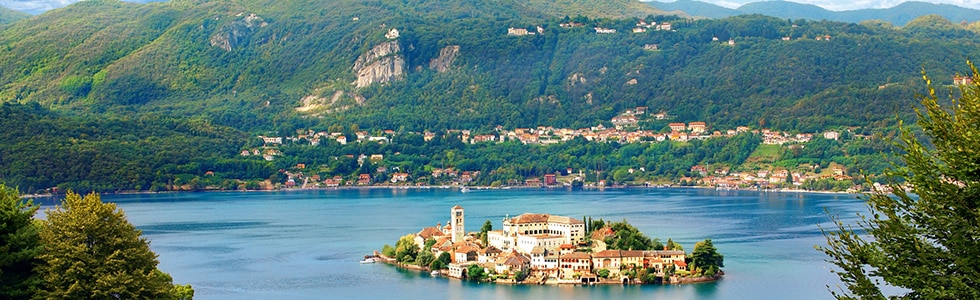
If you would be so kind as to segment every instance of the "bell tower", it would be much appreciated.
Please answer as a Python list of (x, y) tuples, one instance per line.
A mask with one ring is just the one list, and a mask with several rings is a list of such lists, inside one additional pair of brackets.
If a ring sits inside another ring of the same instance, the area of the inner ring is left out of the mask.
[(451, 217), (450, 219), (452, 223), (451, 225), (452, 233), (452, 242), (455, 243), (464, 241), (465, 234), (464, 219), (464, 211), (462, 207), (458, 205), (451, 208)]

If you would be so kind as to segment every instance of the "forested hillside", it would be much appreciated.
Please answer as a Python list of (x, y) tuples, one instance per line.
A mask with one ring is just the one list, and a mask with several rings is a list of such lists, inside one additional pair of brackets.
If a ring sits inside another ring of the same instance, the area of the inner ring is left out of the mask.
[[(487, 132), (498, 126), (509, 128), (544, 126), (579, 128), (603, 124), (630, 107), (645, 106), (653, 112), (664, 111), (680, 122), (707, 121), (715, 131), (743, 125), (797, 132), (817, 132), (834, 127), (884, 128), (897, 116), (910, 118), (914, 91), (921, 90), (921, 68), (942, 84), (951, 84), (953, 75), (964, 73), (963, 60), (980, 55), (980, 36), (975, 25), (963, 26), (938, 17), (924, 17), (898, 28), (870, 22), (860, 24), (744, 16), (715, 20), (692, 20), (656, 14), (637, 19), (635, 9), (616, 11), (614, 7), (633, 7), (634, 2), (459, 1), (341, 1), (285, 0), (204, 1), (180, 0), (142, 4), (105, 0), (89, 0), (0, 28), (0, 102), (28, 104), (5, 106), (9, 114), (29, 118), (19, 122), (3, 120), (3, 132), (18, 140), (0, 157), (7, 181), (39, 189), (70, 182), (91, 188), (140, 189), (177, 179), (178, 174), (197, 176), (209, 170), (245, 170), (252, 167), (182, 167), (198, 162), (244, 161), (235, 157), (256, 134), (287, 136), (300, 129), (354, 131), (443, 132), (446, 128)], [(51, 167), (111, 163), (98, 171), (137, 170), (134, 176), (90, 175), (84, 170), (47, 174), (24, 171), (51, 156)], [(72, 154), (86, 145), (121, 147), (123, 155), (79, 161)], [(41, 122), (61, 123), (49, 140), (22, 140), (37, 129), (22, 127)], [(268, 178), (272, 165), (258, 161), (255, 173), (224, 176), (229, 179)], [(70, 129), (76, 125), (93, 123), (109, 134), (95, 135)], [(177, 149), (190, 153), (182, 159), (171, 159)], [(675, 174), (691, 166), (684, 164), (663, 173)], [(69, 143), (72, 139), (91, 141), (81, 146)], [(114, 176), (128, 181), (97, 179)], [(110, 121), (122, 125), (105, 128)]]
[(4, 7), (0, 6), (0, 25), (13, 22), (19, 20), (29, 17), (30, 15), (26, 13), (14, 10)]

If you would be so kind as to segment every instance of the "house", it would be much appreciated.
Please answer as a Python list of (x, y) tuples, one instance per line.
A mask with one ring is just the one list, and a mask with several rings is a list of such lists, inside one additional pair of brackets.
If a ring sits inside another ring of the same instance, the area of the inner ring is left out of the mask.
[(516, 28), (510, 27), (512, 28), (508, 28), (507, 35), (512, 36), (520, 36), (531, 35), (535, 34), (533, 32), (529, 32), (526, 28)]
[(636, 116), (630, 115), (627, 116), (623, 115), (612, 117), (611, 121), (617, 129), (621, 129), (627, 126), (634, 126), (638, 124), (638, 120)]
[(508, 274), (515, 273), (519, 271), (527, 271), (530, 267), (530, 258), (522, 254), (513, 251), (498, 258), (495, 262), (494, 271), (499, 274)]
[(559, 268), (563, 278), (571, 278), (575, 274), (583, 274), (591, 272), (591, 264), (592, 258), (588, 253), (580, 252), (574, 252), (559, 256)]
[(592, 262), (593, 270), (606, 269), (610, 271), (610, 276), (618, 276), (621, 266), (621, 255), (620, 250), (605, 250), (593, 253), (591, 258)]
[(700, 175), (701, 176), (706, 176), (707, 174), (707, 167), (698, 165), (696, 166), (692, 166), (690, 170), (692, 173), (696, 173)]
[(704, 122), (693, 122), (689, 123), (688, 128), (691, 132), (695, 134), (699, 134), (702, 133), (706, 131), (706, 123)]
[(359, 177), (357, 183), (359, 185), (369, 185), (371, 182), (371, 178), (370, 174), (359, 174)]
[(656, 29), (659, 30), (664, 30), (668, 31), (672, 30), (672, 26), (670, 23), (664, 22), (666, 23), (663, 23), (656, 25)]
[(406, 181), (408, 180), (409, 174), (400, 172), (401, 173), (396, 173), (392, 174), (391, 181), (393, 183), (401, 182)]
[(541, 182), (540, 179), (536, 178), (525, 179), (525, 185), (534, 187), (541, 186)]
[(341, 183), (342, 182), (332, 179), (327, 179), (323, 181), (324, 185), (328, 187), (338, 187)]
[(346, 145), (347, 143), (347, 137), (342, 135), (341, 135), (336, 138), (336, 141), (342, 145)]
[(414, 239), (415, 243), (418, 247), (424, 251), (429, 250), (424, 248), (425, 242), (430, 239), (434, 240), (441, 237), (445, 236), (441, 229), (441, 224), (438, 224), (434, 227), (426, 227), (421, 230), (416, 234)]
[(639, 267), (643, 267), (644, 255), (643, 251), (637, 250), (620, 250), (621, 260), (620, 264), (622, 269), (631, 269)]
[(828, 131), (823, 133), (823, 137), (826, 139), (829, 139), (838, 140), (840, 135), (838, 132), (834, 131)]
[(482, 264), (490, 263), (494, 263), (498, 258), (503, 251), (497, 248), (492, 246), (487, 247), (482, 249), (478, 252), (478, 262)]
[(282, 144), (282, 137), (271, 137), (259, 136), (259, 138), (261, 138), (265, 144)]
[(542, 271), (550, 273), (554, 273), (554, 276), (557, 276), (558, 264), (558, 257), (554, 251), (549, 251), (541, 247), (534, 247), (530, 254), (530, 269), (537, 271)]
[(455, 245), (453, 260), (456, 263), (461, 263), (477, 261), (479, 248), (469, 245), (464, 244), (460, 245)]
[(684, 131), (687, 127), (685, 123), (676, 122), (674, 123), (669, 123), (668, 125), (671, 130), (677, 132)]
[(388, 39), (397, 39), (400, 35), (399, 31), (395, 28), (391, 28), (385, 35), (385, 37)]
[(595, 27), (594, 29), (597, 34), (613, 34), (617, 32), (616, 29), (605, 28), (599, 27)]
[(556, 175), (554, 174), (546, 174), (544, 177), (545, 181), (545, 185), (549, 186), (556, 185), (557, 185)]

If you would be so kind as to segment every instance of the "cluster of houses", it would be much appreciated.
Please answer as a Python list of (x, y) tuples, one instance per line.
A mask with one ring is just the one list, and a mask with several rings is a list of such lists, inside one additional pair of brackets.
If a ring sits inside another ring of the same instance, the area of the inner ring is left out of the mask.
[(703, 186), (710, 186), (725, 189), (733, 189), (742, 187), (755, 186), (764, 187), (771, 186), (784, 185), (800, 186), (805, 182), (809, 180), (832, 179), (838, 181), (852, 180), (851, 176), (847, 175), (847, 170), (840, 166), (835, 166), (831, 168), (831, 174), (822, 175), (809, 173), (793, 172), (786, 169), (760, 170), (752, 172), (735, 172), (729, 173), (729, 168), (723, 167), (712, 169), (702, 165), (698, 165), (691, 168), (691, 173), (700, 175), (700, 178), (686, 178), (683, 180), (694, 181)]
[[(790, 133), (765, 129), (755, 130), (743, 125), (725, 131), (711, 130), (708, 123), (701, 121), (667, 123), (669, 131), (639, 130), (641, 122), (651, 120), (668, 120), (674, 118), (663, 111), (651, 113), (648, 107), (640, 106), (623, 111), (611, 119), (612, 128), (601, 124), (592, 127), (576, 129), (541, 126), (534, 128), (517, 128), (510, 130), (498, 126), (490, 133), (476, 134), (468, 130), (447, 130), (443, 135), (457, 137), (464, 143), (496, 143), (516, 141), (526, 144), (554, 144), (568, 141), (581, 137), (588, 141), (629, 143), (673, 141), (683, 142), (700, 139), (729, 137), (744, 133), (761, 135), (763, 144), (781, 145), (807, 143), (817, 136), (836, 141), (842, 135), (837, 131), (827, 131), (820, 133)], [(789, 183), (799, 187), (805, 180), (829, 178), (828, 175), (792, 174), (784, 170), (769, 170), (746, 173), (729, 173), (727, 168), (708, 170), (703, 166), (694, 166), (691, 170), (696, 178), (681, 178), (682, 181), (721, 188), (734, 188), (752, 186), (770, 186), (777, 183)], [(315, 146), (327, 140), (333, 140), (340, 144), (368, 142), (391, 143), (396, 136), (396, 132), (392, 130), (377, 131), (373, 134), (366, 131), (357, 131), (349, 138), (344, 133), (307, 130), (298, 130), (295, 135), (286, 137), (258, 136), (265, 144), (261, 147), (242, 150), (241, 156), (260, 156), (270, 161), (283, 154), (278, 148), (286, 141), (294, 143), (307, 143)], [(376, 172), (363, 174), (347, 179), (337, 176), (331, 178), (307, 177), (302, 174), (303, 164), (298, 164), (294, 169), (299, 172), (289, 174), (284, 187), (329, 187), (386, 184), (423, 184), (424, 178), (412, 178), (411, 174), (378, 166)], [(457, 170), (453, 168), (431, 170), (431, 177), (442, 183), (454, 185), (467, 185), (480, 175), (479, 171)], [(565, 184), (556, 180), (556, 174), (547, 174), (542, 178), (529, 178), (521, 182), (511, 180), (506, 183), (510, 186), (556, 186)], [(368, 160), (377, 164), (385, 159), (383, 154), (346, 155), (357, 160), (359, 165)], [(851, 179), (842, 168), (834, 170), (833, 179), (840, 181)], [(426, 131), (422, 133), (406, 133), (421, 135), (426, 143), (436, 138), (438, 133)], [(569, 179), (581, 181), (584, 177), (579, 170), (579, 177)], [(572, 176), (572, 170), (568, 170), (565, 176)], [(854, 138), (866, 138), (855, 134)]]
[[(647, 22), (644, 20), (640, 20), (631, 31), (634, 33), (642, 33), (649, 30), (662, 31), (672, 31), (674, 26), (667, 22), (660, 23), (654, 22)], [(507, 31), (507, 36), (522, 36), (540, 34), (544, 34), (544, 29), (540, 26), (535, 26), (536, 30), (532, 31), (525, 28), (519, 28), (509, 27)], [(617, 30), (612, 28), (594, 27), (593, 30), (598, 34), (613, 34), (617, 33)], [(558, 24), (562, 28), (582, 27), (586, 24), (577, 22), (566, 22)]]
[[(629, 269), (651, 268), (662, 274), (666, 269), (686, 270), (685, 252), (681, 250), (608, 250), (603, 240), (616, 234), (611, 228), (607, 227), (594, 231), (587, 239), (584, 221), (564, 216), (526, 213), (515, 217), (506, 217), (502, 222), (502, 229), (487, 232), (487, 243), (483, 243), (476, 233), (465, 233), (465, 216), (463, 208), (456, 204), (451, 210), (450, 219), (445, 226), (439, 225), (424, 228), (415, 235), (415, 242), (421, 251), (430, 251), (437, 257), (444, 253), (449, 253), (452, 260), (446, 275), (455, 278), (466, 278), (467, 269), (476, 264), (494, 273), (513, 275), (520, 271), (543, 280), (553, 280), (560, 283), (592, 283), (598, 280), (596, 272), (601, 269), (609, 270), (609, 278), (622, 278), (616, 280), (631, 280), (621, 273)], [(436, 242), (426, 250), (425, 245), (430, 239)], [(587, 247), (592, 252), (584, 252)]]

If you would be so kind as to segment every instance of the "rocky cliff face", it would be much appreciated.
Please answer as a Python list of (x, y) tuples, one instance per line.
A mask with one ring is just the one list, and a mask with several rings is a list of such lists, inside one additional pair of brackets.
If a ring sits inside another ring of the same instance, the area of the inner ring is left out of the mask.
[(380, 44), (374, 47), (370, 50), (362, 54), (356, 61), (352, 69), (357, 74), (357, 79), (354, 83), (358, 88), (365, 87), (375, 83), (384, 83), (396, 80), (401, 79), (404, 73), (405, 65), (405, 59), (400, 55), (401, 51), (398, 41), (389, 41)]
[(252, 35), (257, 28), (260, 28), (269, 25), (261, 17), (255, 14), (249, 14), (243, 18), (220, 27), (210, 38), (210, 45), (229, 51), (245, 43), (248, 37)]
[(460, 46), (458, 45), (450, 45), (441, 49), (439, 56), (435, 58), (430, 61), (429, 68), (438, 72), (441, 73), (447, 72), (454, 61), (459, 54)]

